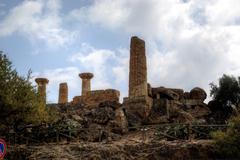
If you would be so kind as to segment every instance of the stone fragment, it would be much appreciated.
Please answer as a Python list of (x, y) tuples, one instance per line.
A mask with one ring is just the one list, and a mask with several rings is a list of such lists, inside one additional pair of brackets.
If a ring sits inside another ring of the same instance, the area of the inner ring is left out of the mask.
[(79, 96), (75, 96), (73, 99), (72, 103), (73, 105), (80, 104), (84, 104), (88, 106), (90, 108), (94, 108), (98, 107), (99, 104), (106, 101), (119, 103), (120, 92), (118, 90), (112, 89), (107, 89), (105, 90), (99, 90), (89, 91), (85, 94), (87, 95)]
[(152, 93), (153, 97), (157, 98), (160, 97), (165, 98), (171, 100), (179, 100), (180, 98), (179, 94), (176, 92), (174, 91), (178, 89), (176, 89), (174, 90), (169, 88), (161, 87), (157, 87), (159, 88), (152, 88)]
[(207, 98), (207, 94), (206, 93), (202, 88), (197, 87), (193, 88), (190, 92), (190, 98), (193, 99), (198, 99), (203, 101)]

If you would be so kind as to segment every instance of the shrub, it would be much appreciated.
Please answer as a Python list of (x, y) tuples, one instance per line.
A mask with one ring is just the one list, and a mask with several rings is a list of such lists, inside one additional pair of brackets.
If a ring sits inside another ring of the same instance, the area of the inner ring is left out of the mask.
[(0, 110), (1, 130), (5, 130), (2, 128), (13, 128), (17, 131), (18, 126), (29, 124), (40, 124), (43, 122), (47, 122), (53, 118), (50, 116), (45, 104), (41, 101), (39, 96), (36, 90), (32, 85), (30, 79), (31, 72), (28, 73), (27, 77), (20, 76), (14, 68), (13, 70), (12, 63), (8, 60), (7, 56), (0, 51)]
[(228, 125), (229, 123), (229, 126), (225, 132), (219, 131), (213, 132), (212, 135), (214, 139), (214, 143), (216, 147), (217, 150), (222, 157), (223, 158), (240, 158), (240, 116), (237, 116), (230, 119)]

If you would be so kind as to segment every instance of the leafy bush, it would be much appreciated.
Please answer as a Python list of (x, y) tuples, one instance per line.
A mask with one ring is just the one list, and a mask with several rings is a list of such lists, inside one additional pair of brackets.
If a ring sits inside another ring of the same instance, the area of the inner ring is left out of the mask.
[(234, 117), (228, 122), (229, 126), (226, 132), (219, 131), (211, 133), (214, 139), (214, 142), (217, 150), (222, 157), (223, 158), (240, 158), (240, 116), (236, 116), (238, 117)]
[(36, 90), (32, 85), (30, 79), (31, 72), (29, 72), (27, 77), (20, 76), (14, 68), (13, 70), (12, 63), (8, 60), (7, 56), (0, 51), (0, 110), (1, 130), (5, 130), (2, 128), (13, 128), (17, 131), (18, 126), (26, 124), (39, 124), (43, 122), (47, 122), (52, 119), (48, 112), (45, 104), (41, 101), (39, 96)]
[(213, 100), (208, 103), (208, 106), (212, 112), (210, 116), (208, 116), (212, 118), (211, 119), (210, 123), (218, 123), (223, 124), (221, 123), (226, 123), (229, 118), (234, 114), (236, 114), (236, 110), (240, 105), (240, 77), (236, 77), (227, 75), (224, 74), (219, 80), (219, 84), (217, 85), (213, 83), (210, 84), (211, 90), (210, 89), (210, 94), (213, 98)]

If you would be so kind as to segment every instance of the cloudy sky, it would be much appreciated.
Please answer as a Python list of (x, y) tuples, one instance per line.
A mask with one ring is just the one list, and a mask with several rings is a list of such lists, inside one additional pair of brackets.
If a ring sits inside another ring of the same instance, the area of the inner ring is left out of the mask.
[(78, 76), (79, 72), (92, 72), (95, 76), (92, 80), (92, 89), (98, 89), (115, 88), (121, 91), (121, 97), (127, 96), (128, 84), (128, 66), (130, 37), (136, 35), (145, 40), (146, 45), (148, 68), (148, 80), (153, 87), (161, 86), (182, 88), (188, 91), (194, 87), (199, 86), (209, 91), (209, 83), (218, 79), (224, 73), (239, 76), (240, 68), (240, 0), (77, 0), (34, 0), (0, 0), (0, 49), (7, 54), (20, 74), (25, 76), (30, 68), (34, 77), (47, 77), (50, 81), (47, 90), (48, 102), (57, 102), (58, 96), (58, 85), (62, 82), (67, 82), (69, 87), (69, 99), (81, 93), (81, 82)]

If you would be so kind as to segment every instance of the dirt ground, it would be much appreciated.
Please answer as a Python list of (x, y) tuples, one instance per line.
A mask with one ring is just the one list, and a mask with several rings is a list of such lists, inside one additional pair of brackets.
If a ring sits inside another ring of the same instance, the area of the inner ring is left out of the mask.
[(216, 155), (211, 140), (178, 140), (172, 141), (160, 140), (156, 139), (153, 132), (149, 131), (146, 134), (146, 135), (141, 132), (133, 132), (123, 136), (122, 138), (116, 141), (111, 141), (111, 140), (100, 142), (68, 142), (54, 143), (38, 145), (21, 145), (13, 147), (11, 146), (7, 156), (8, 159), (19, 159), (42, 160), (68, 160), (91, 159), (95, 160), (106, 159), (122, 160), (127, 159), (136, 159), (138, 160), (149, 159), (153, 160), (158, 159), (176, 160), (177, 159), (215, 159)]

